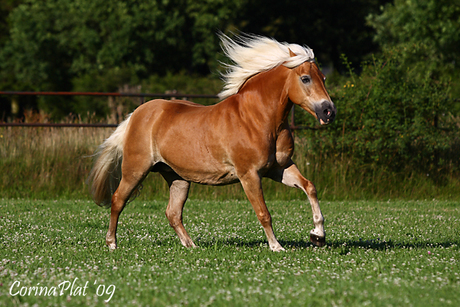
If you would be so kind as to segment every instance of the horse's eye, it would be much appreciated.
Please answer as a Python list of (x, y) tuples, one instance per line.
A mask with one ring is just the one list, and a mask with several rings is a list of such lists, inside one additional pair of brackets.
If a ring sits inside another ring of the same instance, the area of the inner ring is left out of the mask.
[(309, 84), (311, 81), (311, 77), (307, 75), (303, 76), (301, 78), (302, 83), (307, 84)]

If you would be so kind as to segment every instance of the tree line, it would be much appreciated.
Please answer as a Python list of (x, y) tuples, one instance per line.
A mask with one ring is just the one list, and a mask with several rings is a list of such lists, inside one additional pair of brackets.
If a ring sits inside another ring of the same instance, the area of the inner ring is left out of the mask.
[[(236, 0), (232, 1), (216, 0), (199, 1), (185, 0), (116, 0), (112, 1), (92, 0), (66, 0), (22, 1), (6, 0), (0, 10), (3, 22), (0, 29), (1, 90), (73, 91), (77, 88), (89, 91), (116, 91), (125, 84), (139, 84), (153, 76), (175, 74), (218, 79), (219, 62), (223, 60), (216, 32), (221, 31), (228, 34), (240, 31), (270, 36), (278, 40), (306, 44), (318, 51), (322, 63), (341, 67), (339, 55), (344, 53), (358, 63), (368, 53), (376, 50), (377, 44), (373, 42), (372, 28), (366, 25), (365, 18), (369, 13), (379, 13), (379, 6), (389, 1), (376, 0), (372, 1), (354, 0), (346, 3), (342, 1), (311, 1), (307, 3), (293, 0), (283, 1)], [(75, 110), (75, 106), (55, 98), (46, 97), (39, 107), (60, 116)]]
[[(313, 48), (322, 66), (331, 67), (338, 73), (347, 73), (341, 56), (345, 54), (354, 69), (359, 70), (362, 61), (369, 59), (370, 55), (395, 46), (404, 46), (406, 61), (411, 63), (415, 76), (430, 74), (435, 81), (458, 80), (460, 7), (451, 0), (408, 1), (402, 0), (352, 0), (348, 1), (330, 0), (304, 2), (293, 0), (280, 1), (240, 0), (229, 1), (219, 0), (194, 1), (189, 0), (116, 0), (107, 2), (102, 0), (3, 0), (0, 4), (0, 89), (34, 91), (117, 91), (126, 86), (141, 87), (143, 91), (175, 89), (161, 80), (163, 76), (170, 80), (176, 75), (180, 84), (210, 81), (209, 92), (203, 84), (196, 91), (212, 95), (219, 86), (218, 81), (219, 61), (224, 61), (216, 32), (221, 31), (227, 34), (245, 32), (271, 36), (278, 40), (306, 44)], [(54, 97), (16, 98), (22, 108), (38, 108), (58, 118), (70, 113), (94, 112), (101, 114), (108, 111), (106, 106), (88, 100)], [(11, 98), (1, 97), (3, 118), (12, 111), (9, 106)]]

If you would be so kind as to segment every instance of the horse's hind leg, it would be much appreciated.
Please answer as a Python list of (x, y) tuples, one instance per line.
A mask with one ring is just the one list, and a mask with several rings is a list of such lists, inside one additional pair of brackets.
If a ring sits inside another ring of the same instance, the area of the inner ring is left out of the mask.
[(197, 247), (194, 243), (183, 226), (182, 215), (184, 205), (187, 199), (190, 186), (190, 182), (186, 181), (176, 174), (172, 172), (161, 172), (161, 174), (168, 183), (170, 191), (170, 196), (168, 204), (166, 211), (166, 215), (169, 221), (170, 225), (175, 231), (179, 238), (182, 244), (186, 247)]
[(132, 193), (141, 183), (145, 178), (148, 173), (150, 168), (150, 164), (143, 165), (140, 163), (130, 163), (126, 160), (123, 160), (122, 169), (122, 179), (117, 189), (112, 197), (111, 204), (111, 213), (108, 231), (106, 237), (106, 244), (111, 249), (116, 249), (117, 245), (116, 234), (119, 216), (123, 210)]

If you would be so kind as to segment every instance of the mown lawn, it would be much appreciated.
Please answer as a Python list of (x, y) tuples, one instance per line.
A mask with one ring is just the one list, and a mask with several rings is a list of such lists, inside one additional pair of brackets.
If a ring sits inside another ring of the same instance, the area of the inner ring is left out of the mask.
[(443, 201), (398, 201), (320, 202), (326, 221), (327, 247), (315, 248), (308, 242), (308, 233), (313, 228), (310, 205), (304, 201), (285, 201), (269, 202), (278, 239), (285, 248), (285, 252), (275, 253), (270, 251), (261, 227), (247, 201), (206, 201), (192, 200), (186, 204), (184, 221), (191, 236), (199, 247), (194, 249), (183, 248), (163, 213), (167, 202), (137, 200), (127, 206), (121, 217), (118, 235), (119, 250), (111, 252), (104, 246), (110, 210), (104, 210), (85, 200), (59, 200), (51, 201), (4, 199), (0, 202), (0, 306), (167, 306), (436, 306), (441, 305), (460, 306), (460, 203)]

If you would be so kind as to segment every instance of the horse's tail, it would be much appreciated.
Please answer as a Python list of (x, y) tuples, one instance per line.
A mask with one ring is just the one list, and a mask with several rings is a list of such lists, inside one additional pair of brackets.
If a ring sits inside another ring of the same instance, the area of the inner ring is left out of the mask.
[(116, 190), (121, 180), (121, 164), (123, 156), (123, 149), (125, 140), (125, 136), (130, 118), (130, 114), (126, 120), (121, 123), (110, 137), (106, 139), (102, 145), (101, 144), (94, 155), (95, 159), (93, 167), (88, 178), (88, 182), (92, 196), (97, 205), (108, 208), (111, 204), (111, 199), (113, 194)]

